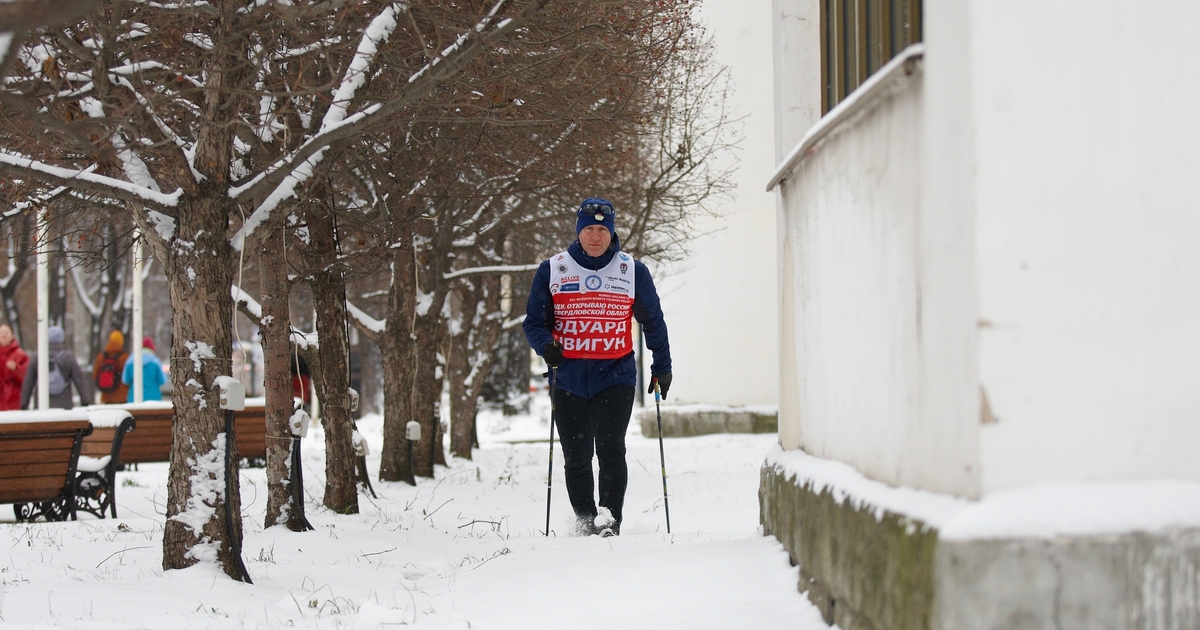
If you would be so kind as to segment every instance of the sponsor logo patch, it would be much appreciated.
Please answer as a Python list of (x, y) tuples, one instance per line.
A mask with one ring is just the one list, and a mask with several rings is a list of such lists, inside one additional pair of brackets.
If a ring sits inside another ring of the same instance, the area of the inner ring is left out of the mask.
[(628, 264), (626, 263), (621, 263), (620, 266), (620, 270), (621, 274), (623, 274), (627, 273), (628, 268)]
[(579, 292), (580, 287), (579, 283), (574, 283), (564, 284), (560, 287), (559, 292)]
[(585, 280), (585, 286), (590, 290), (596, 290), (600, 288), (603, 284), (601, 278), (597, 275), (589, 275)]

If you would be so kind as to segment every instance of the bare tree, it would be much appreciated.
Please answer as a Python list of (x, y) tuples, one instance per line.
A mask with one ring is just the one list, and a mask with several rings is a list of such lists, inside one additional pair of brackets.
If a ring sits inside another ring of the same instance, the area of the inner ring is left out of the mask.
[[(226, 438), (213, 382), (230, 369), (232, 302), (230, 291), (234, 253), (271, 221), (278, 206), (308, 180), (330, 146), (382, 124), (429, 93), (536, 16), (549, 0), (533, 0), (513, 5), (503, 3), (476, 11), (474, 27), (460, 33), (382, 101), (358, 99), (358, 90), (377, 70), (376, 60), (407, 6), (389, 3), (348, 6), (336, 3), (295, 6), (279, 5), (108, 3), (87, 22), (41, 33), (21, 46), (6, 92), (40, 105), (26, 109), (5, 100), (4, 152), (0, 152), (0, 169), (12, 175), (87, 191), (126, 203), (134, 220), (167, 273), (175, 313), (171, 371), (176, 403), (164, 544), (164, 568), (182, 568), (203, 560), (219, 561), (230, 576), (239, 577), (240, 498), (235, 484), (228, 495), (207, 481), (235, 445)], [(280, 158), (264, 167), (249, 155), (244, 137), (271, 126), (284, 114), (322, 121), (317, 130), (293, 139)], [(297, 66), (333, 66), (325, 82), (312, 72), (296, 83), (267, 93), (259, 70), (281, 55)], [(254, 208), (232, 241), (226, 232), (240, 220), (242, 205)]]

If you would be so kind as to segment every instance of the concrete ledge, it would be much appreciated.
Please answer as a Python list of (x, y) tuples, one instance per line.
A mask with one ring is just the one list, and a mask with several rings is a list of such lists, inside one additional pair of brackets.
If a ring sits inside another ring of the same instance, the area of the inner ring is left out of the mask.
[(774, 467), (764, 466), (761, 472), (760, 509), (764, 533), (776, 536), (789, 551), (793, 563), (800, 566), (801, 581), (798, 586), (821, 611), (826, 623), (835, 623), (843, 630), (924, 630), (932, 627), (935, 564), (936, 532), (922, 522), (888, 512), (877, 515), (877, 510), (867, 506), (856, 508), (849, 502), (834, 498), (835, 489), (826, 487), (816, 492), (811, 484), (800, 485)]
[(1142, 629), (1180, 630), (1200, 627), (1200, 584), (1197, 579), (1200, 562), (1200, 530), (1193, 529), (1150, 534), (1134, 532), (1111, 536), (1065, 537), (1048, 540), (1010, 540), (948, 541), (939, 544), (936, 559), (939, 628), (970, 630), (996, 629), (1113, 630)]
[[(799, 587), (820, 609), (826, 621), (847, 630), (929, 629), (934, 630), (1179, 630), (1200, 628), (1200, 527), (1192, 525), (1147, 531), (1039, 534), (1032, 530), (1023, 536), (970, 538), (962, 536), (963, 524), (981, 515), (1003, 520), (1002, 506), (1012, 521), (1034, 521), (1041, 515), (1007, 508), (1020, 504), (1011, 497), (998, 501), (968, 502), (948, 497), (932, 497), (851, 476), (821, 460), (806, 476), (769, 461), (761, 470), (760, 515), (765, 534), (777, 536), (801, 570)], [(929, 516), (921, 520), (891, 508), (905, 500)], [(1112, 502), (1111, 509), (1120, 512), (1119, 502)], [(1074, 505), (1067, 510), (1087, 512)]]
[[(749, 407), (721, 407), (705, 405), (668, 406), (663, 405), (661, 409), (663, 437), (682, 437), (722, 433), (777, 433), (778, 408), (769, 406)], [(657, 437), (658, 433), (656, 410), (652, 405), (636, 411), (643, 436)]]

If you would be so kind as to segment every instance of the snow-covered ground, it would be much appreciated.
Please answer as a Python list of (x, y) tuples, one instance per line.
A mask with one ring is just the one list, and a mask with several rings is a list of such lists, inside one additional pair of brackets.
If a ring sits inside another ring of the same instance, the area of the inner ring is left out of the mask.
[[(17, 525), (8, 506), (0, 507), (0, 543), (10, 554), (0, 565), (4, 588), (0, 614), (5, 628), (383, 628), (410, 625), (433, 628), (610, 628), (633, 629), (754, 628), (826, 629), (814, 607), (796, 589), (798, 574), (778, 541), (759, 533), (757, 495), (759, 469), (775, 435), (720, 435), (666, 440), (672, 533), (666, 535), (657, 440), (641, 436), (633, 422), (628, 442), (630, 477), (622, 536), (608, 539), (567, 537), (571, 513), (562, 479), (562, 453), (556, 449), (551, 537), (545, 537), (548, 412), (543, 393), (531, 415), (508, 420), (495, 413), (481, 413), (480, 443), (472, 461), (456, 460), (416, 487), (373, 481), (379, 499), (360, 496), (362, 514), (342, 517), (320, 508), (324, 466), (321, 432), (314, 430), (305, 442), (307, 511), (316, 531), (296, 534), (279, 527), (264, 531), (265, 483), (262, 469), (243, 470), (244, 557), (254, 585), (233, 582), (211, 565), (164, 573), (160, 562), (167, 464), (148, 465), (119, 474), (118, 519)], [(377, 472), (382, 421), (370, 416), (358, 424), (371, 443), (371, 470)]]

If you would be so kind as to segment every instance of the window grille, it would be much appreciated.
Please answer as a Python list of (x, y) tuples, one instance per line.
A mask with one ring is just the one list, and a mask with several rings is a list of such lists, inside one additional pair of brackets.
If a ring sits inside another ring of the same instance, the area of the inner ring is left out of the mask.
[(876, 71), (908, 46), (922, 40), (922, 0), (820, 0), (822, 67), (822, 114), (827, 113)]

